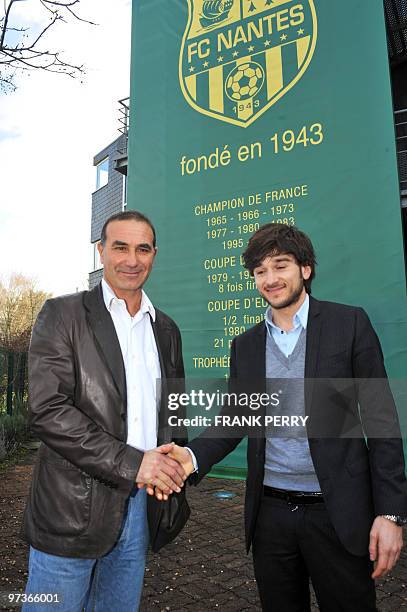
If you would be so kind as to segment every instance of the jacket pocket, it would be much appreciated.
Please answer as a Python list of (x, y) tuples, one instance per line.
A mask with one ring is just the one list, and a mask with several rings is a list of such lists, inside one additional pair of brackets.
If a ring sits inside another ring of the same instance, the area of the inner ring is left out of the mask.
[(31, 497), (32, 516), (36, 526), (40, 529), (56, 535), (65, 536), (75, 536), (81, 534), (87, 529), (90, 518), (92, 479), (75, 467), (41, 460), (38, 465), (38, 477), (34, 479)]

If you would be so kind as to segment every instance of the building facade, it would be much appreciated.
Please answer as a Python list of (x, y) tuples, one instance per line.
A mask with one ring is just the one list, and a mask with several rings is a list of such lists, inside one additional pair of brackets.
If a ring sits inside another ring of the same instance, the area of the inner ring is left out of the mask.
[(407, 269), (407, 0), (384, 0), (390, 69), (391, 69), (393, 102), (395, 114), (395, 119), (401, 200), (401, 212), (403, 221), (404, 241), (404, 249)]
[(97, 244), (100, 238), (102, 228), (107, 218), (116, 213), (126, 209), (126, 175), (123, 171), (123, 165), (118, 170), (118, 161), (123, 159), (123, 153), (126, 149), (126, 135), (123, 134), (107, 146), (94, 157), (93, 164), (96, 169), (96, 189), (92, 196), (91, 225), (91, 239), (93, 262), (92, 270), (89, 275), (89, 288), (91, 289), (102, 279), (102, 267), (97, 249)]

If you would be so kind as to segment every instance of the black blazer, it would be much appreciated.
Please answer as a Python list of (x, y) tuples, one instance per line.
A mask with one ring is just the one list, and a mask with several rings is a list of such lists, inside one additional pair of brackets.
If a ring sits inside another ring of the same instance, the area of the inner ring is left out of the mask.
[[(120, 347), (112, 319), (105, 306), (100, 284), (94, 290), (48, 300), (42, 309), (34, 326), (29, 353), (29, 401), (31, 430), (42, 442), (38, 455), (24, 517), (23, 536), (33, 547), (51, 554), (85, 558), (95, 558), (106, 554), (114, 545), (119, 535), (128, 497), (133, 487), (144, 453), (127, 445), (127, 411), (125, 371)], [(171, 432), (164, 426), (167, 421), (166, 379), (183, 379), (184, 375), (180, 334), (177, 326), (167, 315), (156, 309), (156, 320), (152, 325), (159, 353), (163, 387), (159, 417), (161, 436), (158, 443), (171, 440)], [(148, 517), (151, 533), (156, 533), (163, 502), (148, 497)], [(180, 437), (176, 441), (181, 444), (186, 440)]]
[[(381, 396), (373, 391), (369, 385), (355, 385), (354, 392), (332, 393), (332, 386), (313, 379), (387, 379), (379, 340), (365, 312), (360, 308), (310, 299), (305, 364), (305, 409), (311, 421), (315, 415), (330, 415), (328, 421), (333, 420), (332, 437), (311, 437), (308, 429), (310, 452), (331, 521), (343, 545), (353, 554), (362, 555), (367, 554), (370, 529), (375, 516), (383, 514), (407, 515), (407, 491), (402, 444), (393, 400), (387, 386), (387, 380), (381, 382)], [(265, 381), (266, 328), (264, 321), (237, 337), (232, 343), (230, 373), (232, 379)], [(265, 453), (265, 437), (248, 438), (247, 460), (248, 467), (245, 509), (245, 526), (247, 551), (252, 543), (263, 488)], [(208, 438), (205, 433), (188, 444), (197, 457), (199, 472), (190, 478), (196, 485), (206, 473), (237, 446), (242, 438)], [(377, 427), (371, 438), (364, 439), (358, 414), (358, 402), (362, 404), (366, 417), (376, 424), (384, 409), (388, 413), (382, 423), (387, 438), (377, 438)], [(352, 439), (335, 437), (338, 424), (341, 431), (357, 422), (360, 429)]]

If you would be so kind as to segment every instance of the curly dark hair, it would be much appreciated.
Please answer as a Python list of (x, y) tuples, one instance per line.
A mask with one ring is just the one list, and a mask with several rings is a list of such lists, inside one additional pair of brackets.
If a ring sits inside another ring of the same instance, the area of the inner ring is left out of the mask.
[(313, 246), (309, 237), (303, 232), (294, 226), (290, 226), (283, 224), (269, 223), (262, 226), (251, 236), (246, 249), (242, 255), (244, 267), (253, 275), (254, 269), (259, 266), (266, 257), (284, 253), (293, 255), (300, 266), (311, 266), (311, 275), (309, 279), (304, 281), (304, 285), (308, 294), (311, 294), (311, 285), (312, 281), (315, 277), (316, 258)]

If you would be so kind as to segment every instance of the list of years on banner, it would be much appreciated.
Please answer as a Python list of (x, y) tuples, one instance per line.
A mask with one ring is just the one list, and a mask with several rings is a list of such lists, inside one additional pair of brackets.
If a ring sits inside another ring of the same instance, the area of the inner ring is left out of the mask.
[(227, 378), (230, 361), (229, 355), (232, 339), (263, 320), (267, 304), (257, 292), (254, 279), (242, 264), (242, 254), (250, 237), (261, 225), (270, 222), (295, 226), (297, 207), (303, 207), (310, 194), (309, 184), (301, 184), (269, 189), (256, 193), (235, 195), (227, 199), (219, 199), (202, 203), (195, 203), (192, 208), (193, 219), (199, 224), (202, 239), (210, 251), (220, 254), (206, 257), (201, 261), (201, 270), (209, 289), (209, 293), (206, 305), (207, 311), (213, 319), (210, 329), (217, 330), (208, 345), (208, 354), (192, 355), (192, 363), (194, 370), (213, 369), (220, 370)]

